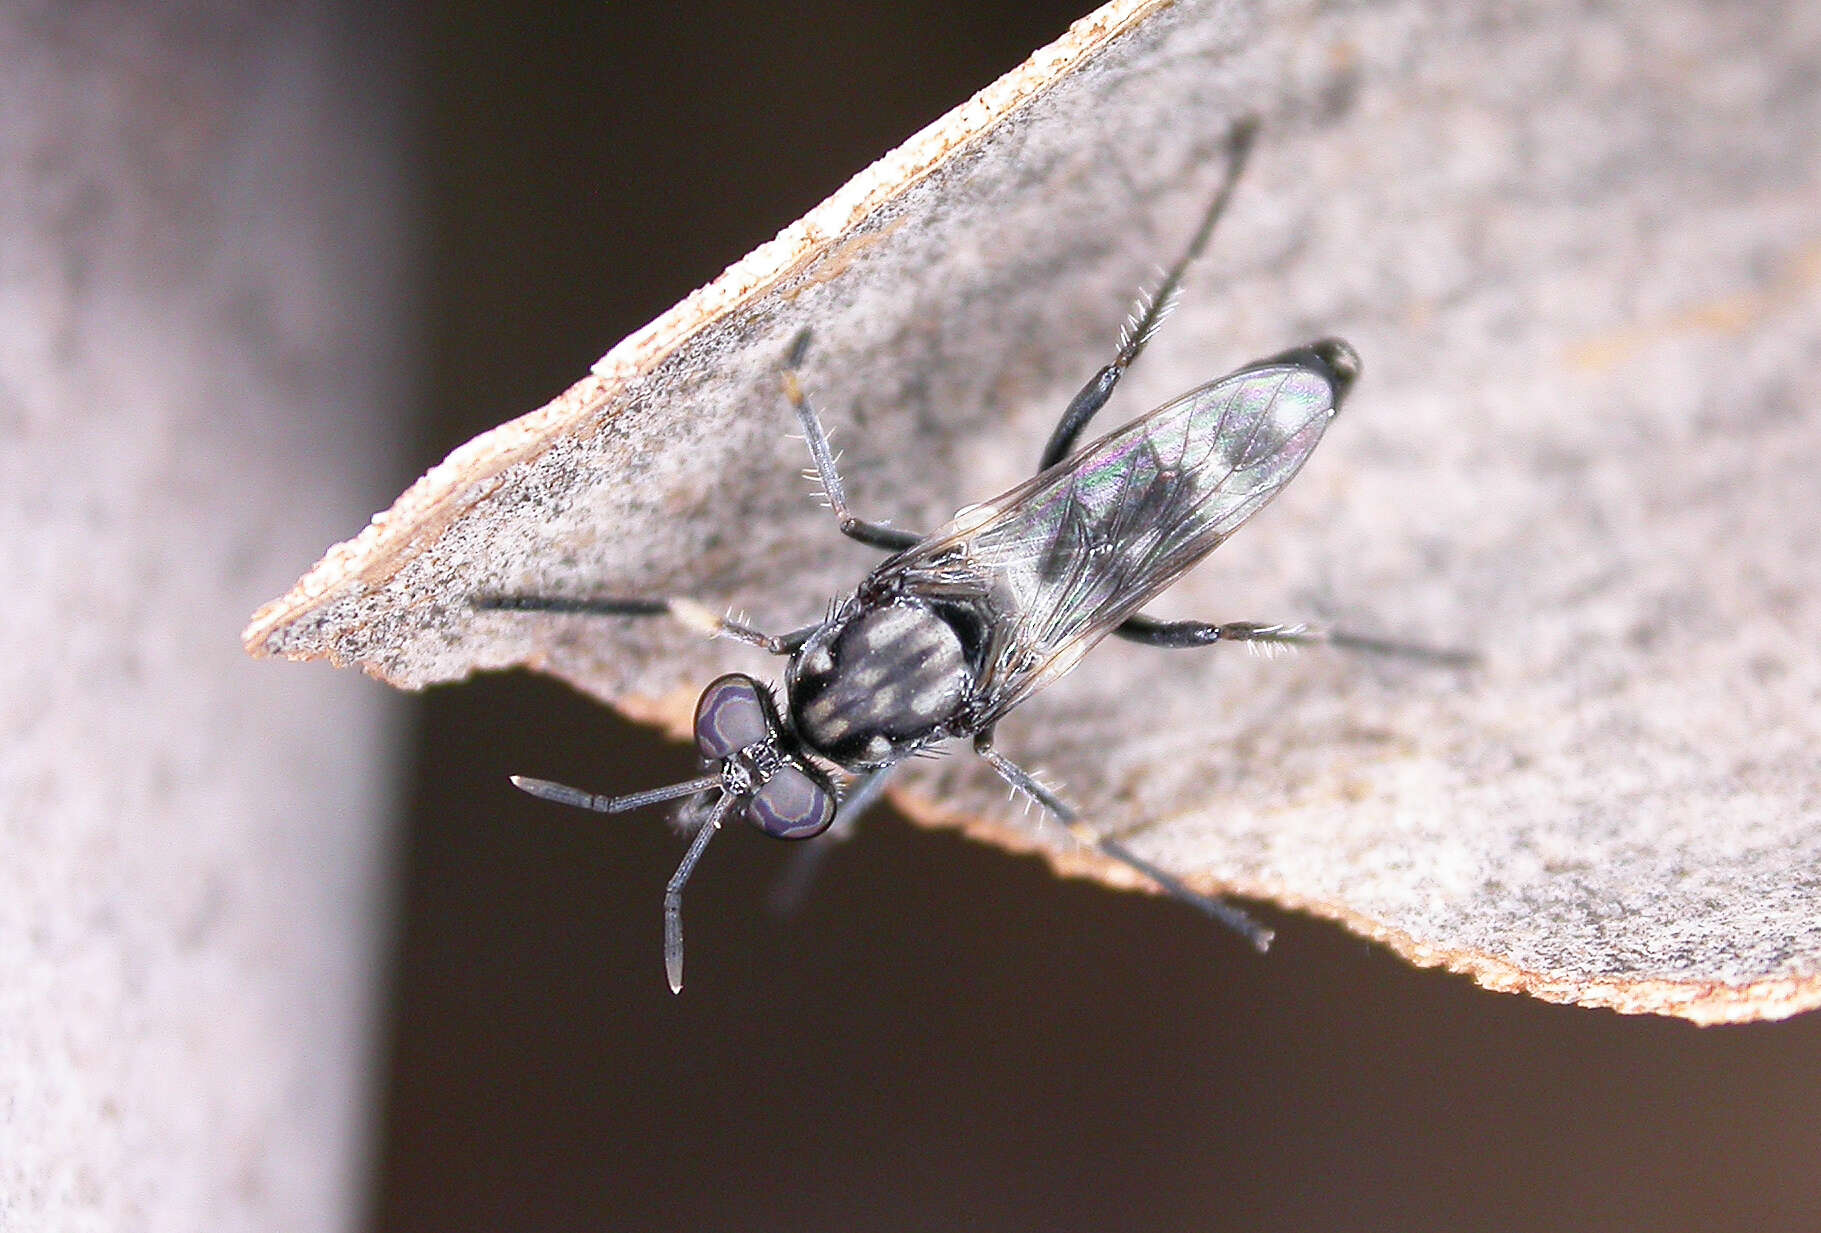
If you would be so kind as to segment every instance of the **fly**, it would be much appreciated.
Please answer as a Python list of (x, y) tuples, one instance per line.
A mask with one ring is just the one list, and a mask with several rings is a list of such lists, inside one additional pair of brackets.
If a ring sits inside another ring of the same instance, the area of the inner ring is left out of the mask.
[(1183, 256), (1129, 318), (1116, 355), (1072, 399), (1042, 452), (1037, 475), (996, 498), (967, 508), (927, 537), (859, 518), (850, 511), (829, 440), (797, 376), (810, 336), (798, 335), (783, 371), (784, 392), (797, 415), (828, 502), (844, 535), (891, 554), (814, 625), (772, 636), (688, 600), (501, 595), (477, 597), (476, 608), (635, 617), (662, 616), (787, 657), (780, 695), (747, 674), (726, 674), (707, 685), (697, 704), (693, 733), (706, 770), (699, 779), (614, 797), (518, 775), (511, 782), (536, 797), (609, 814), (690, 796), (700, 826), (664, 894), (664, 957), (671, 990), (682, 983), (681, 891), (716, 831), (736, 814), (776, 839), (809, 839), (862, 813), (900, 762), (948, 740), (966, 740), (1013, 789), (1037, 801), (1083, 842), (1125, 864), (1265, 949), (1272, 934), (1239, 909), (1204, 895), (1087, 824), (1066, 801), (994, 747), (995, 724), (1026, 697), (1068, 672), (1096, 642), (1112, 634), (1156, 647), (1187, 648), (1231, 641), (1273, 645), (1329, 644), (1454, 661), (1458, 656), (1297, 625), (1157, 620), (1140, 609), (1238, 529), (1296, 476), (1359, 376), (1360, 362), (1350, 345), (1331, 337), (1260, 360), (1183, 395), (1077, 451), (1074, 444), (1168, 315), (1185, 270), (1202, 251), (1234, 191), (1257, 130), (1249, 119), (1230, 133), (1225, 177)]

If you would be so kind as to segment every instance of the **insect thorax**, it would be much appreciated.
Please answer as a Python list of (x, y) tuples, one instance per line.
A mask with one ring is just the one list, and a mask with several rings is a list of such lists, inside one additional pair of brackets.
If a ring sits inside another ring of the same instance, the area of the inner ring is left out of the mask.
[(870, 601), (862, 597), (851, 600), (795, 654), (785, 676), (790, 717), (799, 738), (814, 751), (852, 770), (885, 765), (948, 733), (945, 726), (964, 702), (973, 679), (969, 651), (955, 625), (929, 604), (902, 599)]

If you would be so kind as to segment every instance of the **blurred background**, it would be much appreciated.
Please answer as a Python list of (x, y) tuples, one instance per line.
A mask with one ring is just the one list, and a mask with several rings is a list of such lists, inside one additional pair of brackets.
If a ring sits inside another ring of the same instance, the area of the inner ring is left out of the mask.
[[(694, 757), (550, 681), (509, 673), (409, 698), (378, 887), (346, 889), (349, 914), (378, 920), (379, 972), (370, 1053), (344, 1031), (328, 1068), (371, 1098), (369, 1133), (355, 1136), (345, 1219), (377, 1233), (588, 1228), (903, 1229), (1813, 1230), (1821, 1223), (1821, 1018), (1712, 1030), (1491, 994), (1448, 974), (1416, 970), (1336, 927), (1261, 907), (1279, 942), (1262, 958), (1173, 901), (1054, 878), (1045, 867), (880, 813), (832, 855), (797, 913), (766, 910), (789, 851), (736, 827), (690, 886), (688, 989), (674, 998), (663, 983), (658, 904), (683, 845), (656, 816), (598, 819), (523, 798), (505, 780), (518, 771), (615, 792), (691, 776)], [(172, 6), (172, 22), (234, 51), (250, 30), (321, 29), (346, 58), (334, 100), (298, 93), (334, 125), (371, 125), (390, 166), (349, 165), (342, 207), (358, 211), (363, 174), (384, 182), (395, 250), (402, 424), (322, 435), (307, 448), (373, 509), (468, 437), (553, 397), (618, 340), (783, 227), (879, 155), (1060, 34), (1086, 7), (1075, 3), (870, 5), (423, 3), (376, 18), (352, 7)], [(107, 5), (74, 17), (26, 6), (0, 26), (12, 38), (109, 38)], [(38, 1182), (1, 1164), (0, 1228), (37, 1228)], [(333, 679), (336, 695), (379, 699), (385, 687), (326, 668), (253, 665), (261, 679)], [(288, 845), (334, 830), (343, 806), (323, 796), (322, 817), (294, 819)], [(238, 1166), (220, 1171), (254, 1213), (273, 1184)], [(150, 1182), (131, 1227), (166, 1227), (167, 1194)], [(76, 1168), (54, 1180), (78, 1204), (110, 1183)], [(288, 922), (309, 931), (341, 902), (332, 896)], [(309, 1074), (285, 1077), (286, 1110), (308, 1096)], [(288, 576), (303, 572), (328, 537), (299, 552)], [(272, 595), (238, 577), (248, 607)]]

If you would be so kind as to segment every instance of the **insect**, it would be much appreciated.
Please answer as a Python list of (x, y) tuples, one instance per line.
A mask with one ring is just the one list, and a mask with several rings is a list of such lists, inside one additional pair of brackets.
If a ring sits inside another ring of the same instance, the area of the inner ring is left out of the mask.
[(797, 376), (809, 339), (800, 334), (783, 369), (783, 389), (801, 424), (822, 488), (844, 535), (891, 554), (815, 624), (780, 635), (768, 635), (689, 600), (498, 595), (476, 598), (476, 608), (631, 617), (660, 615), (787, 657), (781, 694), (742, 673), (709, 682), (697, 704), (693, 733), (707, 772), (695, 780), (609, 797), (541, 779), (513, 776), (514, 785), (545, 800), (612, 814), (689, 796), (701, 822), (664, 898), (664, 958), (672, 992), (682, 984), (681, 893), (713, 835), (737, 813), (768, 836), (807, 840), (864, 811), (896, 765), (945, 741), (966, 740), (1014, 790), (1038, 802), (1083, 840), (1266, 948), (1272, 935), (1241, 911), (1198, 892), (1088, 824), (1053, 791), (994, 747), (995, 724), (1024, 699), (1069, 671), (1109, 633), (1164, 649), (1238, 642), (1279, 646), (1316, 643), (1452, 658), (1442, 653), (1297, 625), (1156, 620), (1139, 611), (1273, 498), (1299, 471), (1360, 374), (1359, 358), (1345, 342), (1327, 338), (1254, 363), (1191, 391), (1077, 451), (1075, 441), (1161, 326), (1186, 270), (1204, 248), (1238, 181), (1258, 126), (1245, 120), (1229, 136), (1225, 176), (1184, 254), (1129, 317), (1116, 354), (1072, 399), (1042, 452), (1037, 474), (1004, 494), (966, 509), (927, 537), (859, 518), (849, 508), (829, 439)]

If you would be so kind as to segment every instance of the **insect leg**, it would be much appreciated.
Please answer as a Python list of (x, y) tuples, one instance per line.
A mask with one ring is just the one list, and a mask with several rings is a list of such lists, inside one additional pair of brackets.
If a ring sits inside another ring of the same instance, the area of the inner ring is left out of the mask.
[(1189, 620), (1161, 621), (1141, 614), (1128, 618), (1114, 633), (1124, 638), (1147, 645), (1166, 648), (1185, 648), (1205, 646), (1218, 642), (1247, 642), (1272, 646), (1326, 645), (1348, 650), (1415, 659), (1446, 666), (1462, 667), (1474, 665), (1479, 657), (1472, 652), (1432, 648), (1418, 644), (1376, 638), (1308, 625), (1278, 625), (1247, 622), (1213, 623)]
[(1196, 891), (1178, 878), (1134, 853), (1117, 839), (1099, 833), (1081, 819), (1076, 811), (1032, 776), (992, 747), (992, 733), (989, 728), (974, 737), (975, 750), (1015, 789), (1036, 800), (1058, 818), (1075, 838), (1147, 877), (1174, 897), (1192, 906), (1243, 936), (1260, 952), (1267, 950), (1273, 938), (1272, 932), (1232, 905)]
[(668, 616), (691, 629), (712, 637), (726, 637), (782, 656), (794, 653), (818, 627), (820, 623), (779, 635), (766, 634), (732, 618), (718, 614), (697, 601), (680, 598), (664, 599), (599, 597), (589, 598), (525, 595), (478, 595), (470, 601), (476, 610), (541, 612), (606, 616)]
[(857, 823), (881, 797), (892, 766), (888, 765), (865, 775), (856, 781), (841, 800), (836, 818), (828, 831), (815, 842), (794, 845), (787, 866), (767, 893), (767, 906), (776, 916), (793, 915), (801, 905), (836, 843), (850, 837)]
[(1119, 350), (1113, 361), (1098, 372), (1072, 399), (1042, 453), (1038, 469), (1044, 471), (1068, 454), (1082, 429), (1107, 402), (1124, 372), (1133, 364), (1171, 310), (1186, 270), (1199, 257), (1233, 194), (1258, 131), (1257, 117), (1248, 117), (1235, 124), (1228, 137), (1226, 174), (1188, 247), (1155, 290), (1140, 297), (1122, 333)]
[(799, 419), (821, 484), (843, 534), (870, 546), (889, 551), (899, 551), (921, 541), (918, 534), (858, 518), (849, 509), (829, 438), (803, 389), (797, 374), (811, 336), (806, 328), (796, 336), (782, 373), (784, 391)]

